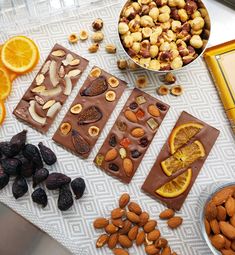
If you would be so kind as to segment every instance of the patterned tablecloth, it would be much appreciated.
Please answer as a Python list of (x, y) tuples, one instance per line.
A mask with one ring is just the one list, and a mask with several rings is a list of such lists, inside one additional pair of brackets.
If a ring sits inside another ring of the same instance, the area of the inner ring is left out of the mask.
[[(50, 171), (58, 171), (66, 174), (73, 178), (80, 176), (85, 178), (87, 186), (85, 194), (81, 200), (75, 202), (74, 206), (67, 212), (62, 212), (57, 209), (58, 191), (49, 192), (49, 204), (44, 210), (40, 208), (31, 201), (29, 194), (33, 191), (30, 184), (29, 193), (17, 201), (13, 198), (10, 184), (0, 192), (0, 200), (8, 205), (47, 232), (70, 249), (75, 254), (107, 255), (113, 253), (105, 248), (97, 250), (94, 243), (100, 232), (93, 229), (92, 222), (97, 216), (108, 216), (111, 209), (116, 206), (119, 195), (124, 192), (130, 193), (132, 199), (138, 202), (144, 210), (148, 211), (152, 218), (158, 219), (158, 214), (165, 207), (142, 192), (140, 188), (182, 110), (185, 110), (221, 131), (219, 138), (204, 166), (179, 214), (184, 218), (184, 224), (178, 229), (174, 231), (168, 229), (165, 222), (159, 221), (159, 227), (163, 236), (167, 237), (171, 246), (178, 254), (203, 255), (211, 254), (202, 237), (199, 224), (199, 217), (200, 209), (199, 199), (201, 191), (212, 183), (218, 181), (228, 181), (235, 178), (235, 148), (234, 139), (228, 122), (217, 93), (204, 62), (201, 58), (187, 69), (177, 72), (177, 82), (185, 87), (185, 93), (180, 97), (167, 96), (163, 97), (158, 97), (155, 91), (156, 87), (161, 84), (161, 76), (151, 72), (146, 72), (141, 69), (134, 71), (120, 71), (116, 66), (116, 60), (125, 55), (120, 48), (116, 55), (105, 53), (104, 47), (105, 43), (113, 43), (117, 45), (118, 41), (116, 29), (117, 15), (120, 9), (121, 5), (117, 3), (105, 8), (100, 8), (85, 14), (79, 14), (75, 10), (72, 17), (33, 29), (24, 31), (23, 27), (2, 36), (1, 41), (13, 34), (24, 34), (34, 39), (40, 48), (41, 56), (40, 63), (32, 73), (21, 77), (14, 81), (12, 94), (6, 102), (7, 112), (7, 118), (0, 130), (0, 140), (9, 140), (12, 135), (24, 129), (28, 129), (28, 141), (35, 144), (41, 141), (52, 148), (58, 156), (58, 162), (52, 167)], [(170, 110), (153, 141), (130, 185), (125, 185), (107, 175), (94, 166), (92, 161), (114, 122), (129, 95), (137, 76), (144, 73), (148, 74), (149, 84), (145, 91), (171, 105)], [(76, 95), (91, 67), (95, 64), (125, 80), (129, 83), (129, 88), (125, 92), (108, 122), (88, 160), (82, 160), (63, 149), (53, 142), (51, 138)], [(77, 85), (49, 131), (46, 135), (42, 135), (36, 131), (16, 120), (11, 113), (33, 79), (51, 48), (57, 42), (77, 52), (90, 60), (90, 65)], [(100, 51), (96, 54), (90, 54), (87, 49), (90, 41), (80, 42), (76, 45), (68, 45), (67, 36), (72, 32), (87, 29), (91, 31), (91, 21), (101, 16), (104, 20), (105, 41), (101, 44)], [(143, 248), (134, 247), (130, 249), (130, 254), (143, 254)]]

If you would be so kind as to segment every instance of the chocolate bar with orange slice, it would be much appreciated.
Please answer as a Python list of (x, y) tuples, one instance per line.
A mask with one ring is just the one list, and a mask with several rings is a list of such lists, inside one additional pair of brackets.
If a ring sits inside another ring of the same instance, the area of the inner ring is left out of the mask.
[(144, 191), (163, 202), (170, 208), (177, 210), (180, 210), (197, 177), (213, 146), (216, 141), (219, 134), (219, 131), (215, 128), (198, 119), (186, 112), (182, 112), (171, 133), (168, 140), (163, 147), (154, 164), (142, 187)]
[(87, 60), (71, 51), (58, 44), (56, 44), (51, 51), (45, 61), (32, 83), (22, 98), (13, 112), (15, 116), (29, 124), (42, 133), (46, 133), (52, 124), (56, 116), (61, 109), (66, 100), (71, 95), (72, 91), (88, 64), (88, 60)]

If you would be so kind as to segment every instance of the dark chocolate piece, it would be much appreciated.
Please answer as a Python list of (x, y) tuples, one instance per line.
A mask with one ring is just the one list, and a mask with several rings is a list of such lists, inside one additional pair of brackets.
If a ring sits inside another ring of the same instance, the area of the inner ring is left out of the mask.
[[(155, 163), (152, 168), (143, 185), (142, 188), (144, 191), (157, 198), (161, 201), (165, 203), (168, 207), (176, 210), (180, 210), (198, 175), (218, 136), (219, 135), (219, 131), (191, 115), (186, 112), (182, 112), (174, 128), (178, 127), (179, 125), (191, 122), (195, 122), (203, 125), (203, 128), (194, 136), (188, 141), (186, 145), (182, 146), (183, 147), (194, 142), (195, 141), (199, 141), (203, 146), (205, 150), (205, 156), (202, 157), (193, 162), (190, 166), (180, 170), (170, 176), (167, 176), (162, 169), (161, 162), (165, 160), (171, 156), (169, 144), (169, 138), (166, 142), (157, 158)], [(159, 195), (155, 191), (165, 184), (171, 181), (189, 169), (190, 167), (192, 170), (192, 176), (191, 181), (189, 185), (185, 191), (181, 194), (175, 197), (167, 198)]]
[(56, 44), (53, 48), (30, 86), (18, 104), (13, 113), (17, 117), (22, 120), (23, 120), (42, 133), (46, 133), (52, 124), (57, 114), (60, 110), (81, 76), (81, 75), (88, 65), (88, 60), (85, 59), (60, 45)]
[[(53, 137), (53, 140), (83, 158), (87, 158), (89, 155), (104, 127), (126, 87), (126, 82), (125, 82), (95, 66), (91, 71), (71, 106)], [(115, 144), (115, 141), (111, 142)]]
[[(134, 175), (152, 140), (167, 113), (169, 106), (146, 93), (143, 92), (138, 89), (134, 89), (127, 101), (116, 121), (110, 132), (94, 160), (95, 164), (107, 173), (119, 179), (125, 183), (129, 183)], [(157, 106), (160, 104), (162, 106), (160, 111)]]

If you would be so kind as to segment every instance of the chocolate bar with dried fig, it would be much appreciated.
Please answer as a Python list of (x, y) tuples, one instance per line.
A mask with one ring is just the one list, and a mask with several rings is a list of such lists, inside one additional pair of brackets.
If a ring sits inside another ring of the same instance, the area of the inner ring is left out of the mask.
[(71, 51), (58, 44), (56, 44), (52, 49), (38, 73), (30, 86), (14, 110), (13, 114), (18, 118), (26, 122), (39, 131), (43, 133), (46, 133), (52, 124), (56, 116), (60, 110), (84, 71), (88, 64), (88, 60), (87, 60)]

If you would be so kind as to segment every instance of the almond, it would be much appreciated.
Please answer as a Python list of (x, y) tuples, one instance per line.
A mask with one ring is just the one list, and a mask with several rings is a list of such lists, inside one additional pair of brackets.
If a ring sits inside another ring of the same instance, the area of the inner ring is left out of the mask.
[(162, 219), (169, 219), (173, 217), (175, 213), (174, 210), (170, 209), (165, 209), (167, 210), (162, 211), (159, 216), (161, 220)]
[(157, 222), (154, 220), (149, 220), (144, 226), (143, 228), (146, 233), (148, 233), (154, 230), (157, 225)]
[(97, 218), (93, 223), (94, 228), (99, 229), (105, 228), (109, 223), (109, 221), (107, 219), (103, 218)]
[(230, 224), (229, 223), (224, 221), (220, 221), (219, 224), (220, 229), (223, 234), (228, 238), (231, 239), (235, 239), (235, 227), (234, 227)]
[(128, 206), (129, 211), (136, 213), (134, 214), (140, 215), (142, 213), (142, 209), (141, 208), (137, 203), (133, 202), (131, 202)]
[(216, 218), (217, 216), (217, 208), (215, 204), (215, 202), (214, 204), (211, 200), (206, 206), (205, 211), (205, 215), (208, 221), (212, 221), (211, 220)]
[(108, 161), (106, 162), (114, 160), (118, 155), (118, 151), (114, 148), (110, 149), (106, 154), (105, 157), (105, 161)]
[(235, 213), (235, 201), (233, 197), (229, 197), (226, 202), (225, 204), (225, 208), (227, 212), (227, 213), (231, 218)]
[(149, 255), (154, 255), (158, 253), (159, 251), (158, 247), (157, 249), (153, 244), (151, 245), (149, 245), (145, 246), (145, 252)]
[(106, 233), (111, 234), (113, 234), (117, 232), (118, 231), (118, 227), (113, 224), (110, 224), (106, 226), (105, 229)]
[(132, 159), (126, 158), (123, 160), (123, 168), (125, 172), (125, 173), (129, 178), (133, 173), (133, 164), (131, 160)]
[(235, 240), (233, 240), (231, 244), (232, 251), (233, 249), (235, 252)]
[(138, 226), (133, 226), (135, 227), (132, 227), (128, 233), (128, 238), (132, 241), (136, 239), (138, 232), (138, 228), (139, 230)]
[(222, 255), (235, 255), (235, 251), (231, 250), (232, 249), (226, 250), (228, 249), (223, 249), (222, 251), (221, 249)]
[(167, 246), (168, 245), (168, 241), (164, 238), (160, 238), (155, 242), (155, 246), (158, 248), (163, 248)]
[(129, 255), (129, 252), (121, 248), (116, 248), (114, 249), (113, 250), (113, 254), (116, 255)]
[(102, 234), (97, 240), (96, 244), (96, 248), (100, 248), (104, 246), (108, 241), (109, 237), (107, 234)]
[(163, 249), (161, 255), (171, 255), (171, 250), (169, 246), (164, 248)]
[(124, 226), (124, 221), (123, 220), (119, 218), (120, 219), (112, 219), (112, 224), (118, 227), (119, 228), (123, 228)]
[(126, 248), (130, 248), (132, 245), (132, 241), (125, 235), (119, 235), (118, 240), (118, 241), (122, 247)]
[(123, 228), (119, 230), (119, 233), (122, 234), (127, 234), (131, 228), (132, 224), (131, 221), (127, 220), (126, 221), (125, 219)]
[(167, 221), (168, 226), (173, 229), (177, 228), (178, 227), (182, 224), (183, 220), (181, 217), (177, 216), (176, 216), (174, 217), (173, 217)]
[(228, 187), (228, 188), (223, 189), (215, 194), (215, 195), (212, 199), (212, 200), (215, 204), (216, 205), (220, 205), (226, 202), (229, 197), (233, 195), (234, 189), (232, 187)]
[(145, 244), (144, 242), (145, 246), (147, 245), (151, 245), (155, 242), (148, 240), (147, 235), (145, 232)]
[(230, 218), (230, 222), (233, 227), (235, 227), (235, 215), (234, 215)]
[(138, 138), (142, 137), (145, 133), (145, 131), (141, 128), (135, 128), (131, 131), (131, 135), (136, 138)]
[(214, 247), (218, 250), (222, 249), (223, 247), (224, 249), (225, 243), (225, 238), (220, 234), (218, 234), (211, 237), (211, 242)]
[(221, 205), (219, 206), (217, 206), (217, 220), (220, 221), (225, 221), (226, 217), (226, 209)]
[(205, 229), (208, 236), (210, 235), (211, 229), (210, 224), (207, 219), (204, 219)]
[(137, 117), (136, 117), (135, 113), (129, 110), (126, 110), (124, 114), (127, 119), (131, 122), (137, 123), (138, 121)]
[(140, 214), (140, 219), (139, 226), (143, 226), (148, 222), (149, 218), (149, 214), (146, 212), (144, 212)]
[(148, 107), (148, 111), (151, 115), (155, 117), (159, 117), (160, 116), (160, 112), (158, 108), (154, 105), (149, 105)]
[(126, 207), (126, 206), (129, 202), (130, 201), (130, 197), (129, 194), (125, 193), (124, 194), (123, 193), (119, 199), (119, 207), (122, 208)]
[(136, 239), (136, 245), (139, 246), (143, 244), (145, 239), (145, 233), (146, 232), (142, 231), (138, 233)]
[(147, 234), (147, 239), (150, 241), (156, 241), (160, 236), (160, 231), (157, 229), (156, 229), (152, 231)]
[(218, 221), (215, 219), (209, 222), (210, 224), (211, 230), (212, 230), (214, 234), (219, 234), (220, 233), (220, 229)]
[(140, 217), (136, 214), (132, 212), (127, 212), (126, 216), (128, 220), (129, 220), (134, 223), (139, 223), (140, 221)]
[(224, 237), (225, 241), (225, 247), (224, 245), (225, 249), (230, 249), (231, 245), (231, 241), (226, 237), (223, 235), (222, 236)]
[(117, 209), (112, 210), (111, 214), (111, 218), (113, 219), (117, 219), (120, 218), (125, 215), (125, 210), (124, 210), (120, 208), (115, 208)]
[(117, 244), (119, 235), (118, 233), (113, 233), (115, 234), (111, 234), (108, 241), (108, 247), (111, 249), (115, 248)]

